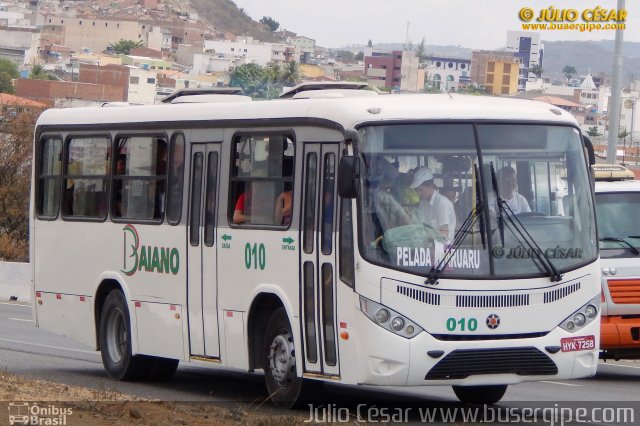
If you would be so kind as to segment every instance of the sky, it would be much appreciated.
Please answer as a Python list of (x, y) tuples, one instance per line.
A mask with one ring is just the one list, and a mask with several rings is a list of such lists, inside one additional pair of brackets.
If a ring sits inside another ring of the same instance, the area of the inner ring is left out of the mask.
[[(232, 0), (256, 21), (268, 15), (280, 23), (280, 29), (285, 29), (315, 39), (317, 45), (332, 48), (356, 44), (366, 44), (370, 38), (373, 43), (404, 43), (407, 39), (407, 24), (409, 41), (417, 44), (424, 38), (426, 44), (445, 45), (455, 45), (475, 49), (495, 49), (505, 46), (507, 30), (522, 30), (518, 12), (525, 7), (532, 8), (537, 17), (541, 9), (576, 9), (581, 14), (586, 9), (592, 9), (598, 6), (605, 9), (617, 9), (617, 0), (558, 0), (552, 1), (534, 0), (313, 0)], [(596, 31), (590, 32), (545, 30), (540, 32), (543, 41), (572, 40), (598, 40), (615, 38), (615, 31)], [(625, 5), (628, 13), (624, 41), (640, 42), (640, 0), (626, 0)], [(580, 18), (576, 23), (584, 22)]]

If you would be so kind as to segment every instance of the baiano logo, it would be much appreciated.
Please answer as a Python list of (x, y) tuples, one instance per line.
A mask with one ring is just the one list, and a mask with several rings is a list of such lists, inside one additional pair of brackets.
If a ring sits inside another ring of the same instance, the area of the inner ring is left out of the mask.
[(127, 224), (123, 229), (124, 246), (123, 267), (120, 271), (128, 276), (132, 276), (138, 271), (163, 273), (176, 275), (179, 271), (180, 261), (178, 248), (161, 247), (146, 245), (142, 245), (139, 234), (135, 227), (131, 224)]

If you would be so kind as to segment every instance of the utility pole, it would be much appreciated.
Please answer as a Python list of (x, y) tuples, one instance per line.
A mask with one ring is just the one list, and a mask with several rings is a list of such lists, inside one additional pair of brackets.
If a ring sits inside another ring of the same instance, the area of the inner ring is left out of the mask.
[[(615, 36), (615, 42), (613, 63), (612, 82), (611, 95), (609, 107), (609, 128), (607, 154), (607, 162), (614, 165), (616, 162), (620, 115), (621, 107), (620, 103), (622, 74), (623, 58), (622, 54), (623, 30), (617, 28)], [(625, 0), (618, 0), (617, 7), (618, 10), (625, 9)]]

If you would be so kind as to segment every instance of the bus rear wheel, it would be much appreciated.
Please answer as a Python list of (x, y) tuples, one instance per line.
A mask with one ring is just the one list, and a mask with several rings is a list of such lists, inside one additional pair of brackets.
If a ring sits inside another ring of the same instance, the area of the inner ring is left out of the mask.
[(264, 354), (264, 369), (266, 385), (270, 400), (277, 406), (283, 408), (290, 408), (296, 405), (301, 395), (303, 378), (298, 377), (295, 354), (295, 344), (292, 331), (284, 308), (280, 307), (271, 315), (266, 328)]
[(465, 403), (486, 404), (494, 404), (501, 400), (507, 389), (508, 385), (488, 385), (484, 386), (452, 386), (454, 392), (460, 401)]
[(107, 297), (103, 306), (100, 319), (99, 335), (101, 352), (104, 367), (109, 377), (116, 380), (137, 380), (147, 378), (153, 366), (153, 358), (139, 355), (132, 356), (131, 335), (130, 318), (126, 300), (122, 292), (118, 290), (112, 290)]

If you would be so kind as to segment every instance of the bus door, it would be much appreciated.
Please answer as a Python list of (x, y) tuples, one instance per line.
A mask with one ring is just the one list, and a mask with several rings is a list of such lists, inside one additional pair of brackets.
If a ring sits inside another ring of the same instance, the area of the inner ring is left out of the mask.
[(189, 191), (189, 201), (187, 235), (188, 261), (187, 295), (190, 354), (215, 358), (220, 356), (218, 329), (217, 304), (216, 255), (216, 215), (218, 200), (218, 175), (220, 144), (192, 144)]
[(339, 376), (336, 317), (336, 248), (335, 233), (337, 200), (336, 195), (336, 173), (339, 144), (304, 144), (302, 199), (302, 211), (300, 228), (301, 254), (301, 327), (303, 335), (303, 352), (305, 372), (333, 376)]

